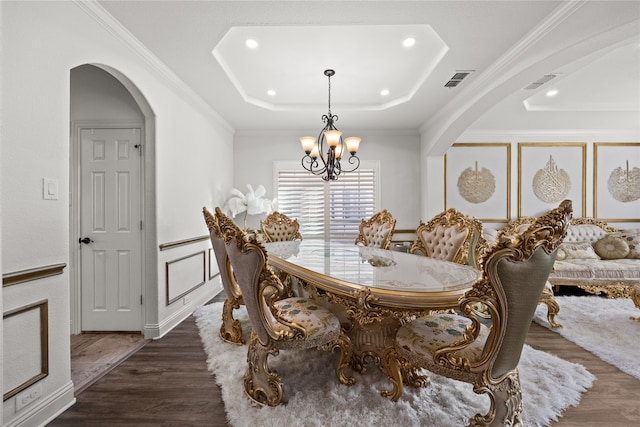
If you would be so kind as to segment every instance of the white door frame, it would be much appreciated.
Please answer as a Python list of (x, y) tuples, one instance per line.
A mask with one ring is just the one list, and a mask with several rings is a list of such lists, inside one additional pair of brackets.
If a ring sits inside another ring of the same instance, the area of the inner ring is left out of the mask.
[[(110, 121), (73, 121), (72, 126), (70, 157), (70, 249), (70, 308), (71, 334), (78, 334), (82, 332), (81, 267), (79, 238), (81, 238), (80, 227), (81, 211), (80, 196), (80, 170), (81, 162), (80, 157), (81, 129), (101, 128), (105, 129), (126, 128), (139, 128), (141, 132), (142, 149), (141, 153), (140, 206), (143, 223), (140, 246), (141, 250), (141, 262), (139, 266), (141, 274), (141, 291), (143, 300), (146, 300), (145, 295), (146, 272), (144, 267), (145, 263), (145, 246), (146, 238), (144, 221), (146, 217), (145, 204), (145, 148), (148, 143), (144, 123), (121, 121), (116, 122)], [(141, 304), (141, 315), (139, 329), (142, 333), (145, 320), (145, 304)]]

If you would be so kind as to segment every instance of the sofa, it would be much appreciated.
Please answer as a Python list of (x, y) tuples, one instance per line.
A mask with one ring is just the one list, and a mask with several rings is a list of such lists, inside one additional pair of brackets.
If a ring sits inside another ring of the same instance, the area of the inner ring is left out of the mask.
[(558, 250), (557, 257), (552, 271), (549, 277), (549, 281), (557, 292), (560, 286), (574, 286), (596, 295), (602, 294), (610, 298), (631, 297), (633, 286), (640, 283), (640, 229), (618, 230), (601, 221), (589, 218), (574, 218), (567, 231), (567, 235)]
[[(547, 319), (553, 328), (561, 326), (554, 320), (560, 309), (553, 295), (562, 286), (574, 286), (594, 294), (602, 294), (611, 298), (630, 297), (640, 309), (640, 229), (618, 230), (601, 221), (589, 218), (573, 218), (563, 242), (558, 249), (557, 257), (545, 288), (539, 302), (547, 306)], [(534, 217), (522, 217), (517, 220), (511, 221), (503, 230), (528, 227)], [(483, 238), (489, 245), (493, 243), (500, 231), (483, 227)]]

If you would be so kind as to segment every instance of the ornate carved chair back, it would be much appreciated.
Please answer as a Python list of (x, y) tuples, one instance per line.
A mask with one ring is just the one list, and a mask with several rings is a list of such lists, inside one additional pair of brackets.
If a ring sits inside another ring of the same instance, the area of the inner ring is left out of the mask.
[(396, 221), (386, 209), (383, 210), (375, 214), (368, 220), (362, 220), (359, 229), (359, 234), (355, 241), (355, 244), (361, 244), (365, 246), (374, 247), (384, 249), (389, 249), (395, 228)]
[(437, 215), (426, 224), (421, 221), (416, 230), (417, 237), (410, 249), (411, 253), (424, 255), (436, 259), (464, 264), (468, 263), (479, 267), (480, 255), (478, 251), (482, 244), (482, 224), (479, 220), (471, 218), (451, 207), (445, 211)]
[(222, 339), (228, 342), (238, 344), (243, 344), (242, 331), (241, 324), (233, 318), (233, 310), (239, 308), (243, 303), (242, 294), (234, 276), (228, 257), (222, 234), (216, 217), (203, 206), (203, 213), (206, 224), (208, 228), (212, 245), (226, 297), (223, 310), (223, 319), (220, 331), (220, 335)]
[(265, 242), (289, 241), (298, 240), (302, 240), (302, 236), (299, 231), (300, 224), (296, 219), (292, 220), (287, 216), (277, 211), (275, 211), (266, 217), (261, 223), (261, 227), (263, 238)]
[(312, 300), (300, 297), (287, 297), (289, 292), (268, 265), (268, 255), (265, 248), (257, 240), (254, 234), (248, 235), (220, 211), (216, 209), (216, 217), (223, 235), (227, 252), (241, 290), (252, 328), (247, 358), (248, 364), (244, 378), (244, 386), (246, 394), (257, 403), (275, 406), (282, 402), (284, 389), (281, 379), (277, 373), (269, 371), (267, 359), (270, 354), (277, 355), (279, 349), (295, 349), (318, 348), (330, 351), (337, 347), (342, 350), (335, 369), (338, 379), (345, 384), (352, 384), (354, 379), (345, 376), (344, 371), (351, 357), (352, 349), (350, 340), (341, 328), (339, 319), (328, 309), (318, 305)]
[[(565, 200), (556, 208), (539, 217), (526, 230), (501, 233), (500, 238), (490, 247), (481, 263), (483, 267), (483, 276), (460, 300), (457, 313), (435, 313), (407, 322), (397, 332), (394, 350), (386, 355), (385, 362), (389, 376), (394, 385), (394, 391), (383, 393), (393, 399), (400, 398), (402, 380), (401, 367), (422, 367), (438, 374), (473, 384), (475, 393), (488, 394), (491, 401), (489, 412), (485, 415), (477, 414), (471, 419), (469, 425), (499, 426), (510, 425), (521, 425), (522, 397), (517, 367), (538, 299), (554, 263), (557, 249), (564, 237), (572, 215), (571, 201)], [(478, 303), (485, 307), (491, 321), (490, 328), (484, 324), (484, 316), (476, 312)]]

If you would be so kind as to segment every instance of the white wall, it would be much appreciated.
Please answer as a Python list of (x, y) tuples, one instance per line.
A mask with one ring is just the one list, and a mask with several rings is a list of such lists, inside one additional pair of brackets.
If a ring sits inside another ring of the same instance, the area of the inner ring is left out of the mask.
[[(203, 206), (218, 205), (232, 184), (233, 169), (232, 154), (233, 130), (158, 62), (128, 39), (95, 4), (68, 2), (2, 2), (2, 34), (4, 43), (2, 53), (2, 156), (0, 165), (2, 234), (2, 272), (7, 273), (59, 263), (69, 263), (69, 172), (70, 70), (79, 65), (90, 63), (103, 64), (117, 70), (129, 79), (146, 99), (155, 117), (153, 162), (155, 167), (155, 206), (149, 206), (156, 220), (148, 232), (153, 243), (156, 274), (152, 285), (158, 298), (146, 309), (145, 327), (160, 335), (188, 315), (193, 307), (213, 294), (215, 285), (211, 283), (195, 291), (190, 304), (165, 306), (165, 263), (181, 256), (182, 252), (206, 250), (209, 243), (202, 242), (189, 248), (159, 251), (159, 244), (205, 235), (206, 231), (201, 211)], [(3, 288), (2, 300), (4, 312), (43, 299), (49, 300), (49, 375), (37, 383), (43, 396), (17, 412), (14, 398), (6, 400), (3, 406), (3, 425), (41, 425), (73, 402), (73, 389), (70, 380), (69, 357), (69, 271), (67, 267), (63, 274)], [(42, 200), (42, 177), (58, 179), (61, 197), (57, 200)], [(3, 369), (11, 369), (14, 361), (2, 360)], [(4, 329), (5, 335), (18, 333)]]
[[(415, 229), (420, 220), (419, 205), (421, 192), (420, 177), (420, 159), (418, 155), (420, 148), (420, 143), (417, 131), (399, 130), (350, 130), (343, 133), (347, 136), (360, 136), (362, 140), (358, 154), (361, 161), (375, 160), (380, 162), (381, 201), (380, 208), (389, 210), (397, 220), (396, 229)], [(273, 187), (273, 161), (290, 161), (299, 162), (304, 154), (298, 138), (304, 135), (316, 135), (321, 128), (321, 121), (317, 130), (249, 131), (238, 131), (235, 136), (234, 149), (234, 186), (244, 192), (248, 183), (255, 187), (260, 184), (265, 185), (267, 197), (274, 199), (276, 191)], [(249, 227), (256, 227), (257, 219), (250, 218), (248, 222)]]

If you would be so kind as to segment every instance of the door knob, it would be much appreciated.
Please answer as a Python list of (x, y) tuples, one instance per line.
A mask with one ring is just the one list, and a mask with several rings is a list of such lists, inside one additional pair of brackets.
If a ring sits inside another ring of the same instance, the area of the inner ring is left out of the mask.
[(81, 243), (88, 244), (93, 242), (94, 241), (89, 238), (90, 237), (84, 237), (86, 238), (81, 238), (79, 239), (79, 243)]

